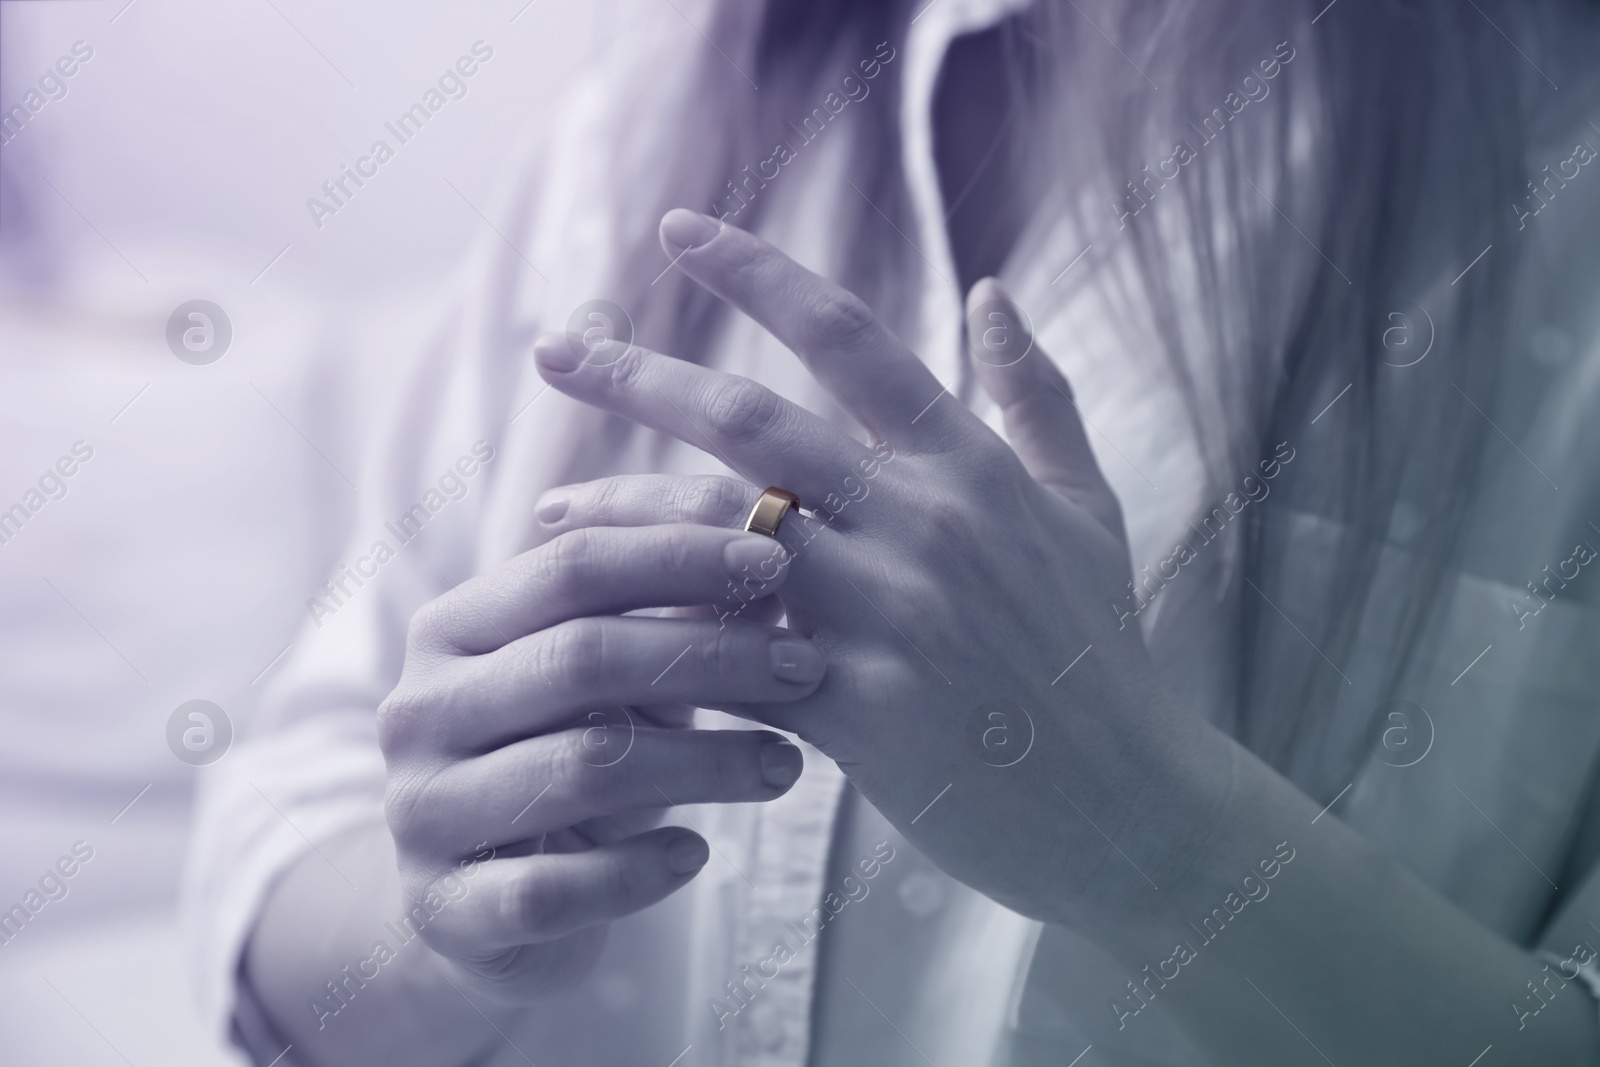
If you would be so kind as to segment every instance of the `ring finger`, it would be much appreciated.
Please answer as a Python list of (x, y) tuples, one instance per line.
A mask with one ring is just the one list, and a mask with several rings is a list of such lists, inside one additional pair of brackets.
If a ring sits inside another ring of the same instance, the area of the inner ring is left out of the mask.
[[(542, 496), (535, 510), (543, 528), (553, 535), (588, 527), (634, 527), (665, 523), (743, 529), (761, 490), (738, 479), (716, 475), (682, 476), (649, 474), (616, 476), (550, 490)], [(792, 553), (821, 536), (827, 545), (833, 536), (824, 509), (822, 515), (789, 514), (780, 525), (776, 539)], [(802, 502), (808, 511), (822, 509), (822, 501)]]

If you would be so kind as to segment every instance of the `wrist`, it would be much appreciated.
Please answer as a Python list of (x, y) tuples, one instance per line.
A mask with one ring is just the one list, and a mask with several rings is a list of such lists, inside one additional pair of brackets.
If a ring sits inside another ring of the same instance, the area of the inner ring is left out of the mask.
[(1114, 956), (1141, 959), (1155, 952), (1170, 951), (1175, 940), (1206, 940), (1209, 917), (1237, 915), (1256, 900), (1264, 899), (1304, 844), (1304, 832), (1314, 811), (1308, 798), (1232, 739), (1206, 721), (1173, 710), (1147, 758), (1149, 770), (1142, 787), (1130, 797), (1127, 844), (1117, 844), (1132, 857), (1141, 848), (1149, 862), (1139, 861), (1150, 883), (1144, 893), (1116, 892), (1107, 878), (1099, 881), (1108, 891), (1089, 896), (1075, 921)]
[(1152, 913), (1169, 909), (1177, 897), (1200, 891), (1200, 885), (1212, 881), (1233, 822), (1243, 770), (1239, 746), (1208, 722), (1190, 712), (1172, 695), (1153, 685), (1117, 713), (1099, 746), (1083, 746), (1080, 751), (1096, 768), (1072, 777), (1098, 781), (1108, 801), (1100, 801), (1095, 826), (1108, 847), (1073, 907), (1073, 923), (1099, 929), (1148, 926)]

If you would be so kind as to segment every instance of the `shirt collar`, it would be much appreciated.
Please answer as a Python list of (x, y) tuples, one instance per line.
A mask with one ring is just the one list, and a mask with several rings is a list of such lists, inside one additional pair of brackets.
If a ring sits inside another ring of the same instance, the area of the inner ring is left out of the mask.
[(961, 395), (964, 293), (960, 289), (949, 238), (934, 152), (933, 100), (939, 74), (951, 43), (959, 37), (992, 27), (1030, 6), (1033, 0), (929, 0), (913, 17), (907, 36), (901, 116), (903, 169), (916, 222), (913, 243), (929, 269), (925, 272), (917, 319), (919, 329), (918, 348), (925, 362), (949, 391)]

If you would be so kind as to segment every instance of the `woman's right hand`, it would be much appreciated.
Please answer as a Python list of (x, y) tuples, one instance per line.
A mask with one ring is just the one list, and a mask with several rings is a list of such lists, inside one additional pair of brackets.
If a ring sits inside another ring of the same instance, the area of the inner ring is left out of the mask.
[(709, 605), (728, 598), (731, 582), (773, 558), (773, 542), (759, 535), (693, 524), (631, 528), (593, 528), (568, 532), (427, 604), (413, 619), (401, 682), (378, 710), (379, 735), (388, 770), (387, 811), (408, 910), (423, 907), (423, 938), (471, 988), (507, 1005), (581, 978), (598, 953), (607, 922), (645, 908), (689, 882), (709, 858), (708, 845), (696, 832), (674, 826), (646, 829), (676, 805), (765, 801), (786, 793), (801, 773), (802, 753), (778, 734), (754, 730), (701, 731), (656, 727), (636, 709), (657, 706), (731, 707), (792, 701), (812, 694), (826, 670), (821, 652), (798, 633), (741, 619), (623, 616), (644, 608)]

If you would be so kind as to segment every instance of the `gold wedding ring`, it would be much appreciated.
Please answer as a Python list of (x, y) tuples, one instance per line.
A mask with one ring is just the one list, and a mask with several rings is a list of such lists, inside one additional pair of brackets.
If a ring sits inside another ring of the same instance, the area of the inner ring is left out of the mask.
[(776, 539), (782, 521), (791, 510), (799, 510), (798, 496), (779, 487), (768, 487), (760, 496), (751, 511), (744, 528), (748, 532), (754, 532)]

